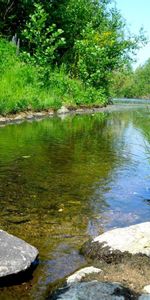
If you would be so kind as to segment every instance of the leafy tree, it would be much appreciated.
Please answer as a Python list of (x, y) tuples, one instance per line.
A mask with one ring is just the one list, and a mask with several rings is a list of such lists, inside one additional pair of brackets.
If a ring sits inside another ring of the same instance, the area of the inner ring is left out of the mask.
[(37, 66), (42, 67), (43, 74), (49, 70), (47, 69), (56, 65), (59, 67), (64, 63), (70, 76), (80, 78), (86, 86), (91, 86), (100, 90), (108, 96), (110, 92), (110, 85), (112, 74), (117, 73), (131, 59), (131, 55), (141, 44), (145, 42), (144, 36), (142, 31), (138, 36), (127, 35), (126, 26), (119, 12), (115, 7), (113, 0), (47, 0), (43, 1), (15, 0), (0, 0), (1, 8), (1, 21), (0, 23), (1, 33), (10, 37), (16, 33), (21, 37), (21, 46), (24, 50), (22, 57)]
[(134, 78), (134, 82), (135, 96), (137, 97), (141, 97), (150, 98), (150, 59), (148, 59), (144, 65), (139, 67), (135, 70)]
[(142, 35), (138, 37), (126, 37), (123, 30), (124, 24), (119, 14), (113, 10), (112, 12), (110, 11), (109, 17), (107, 20), (107, 15), (102, 17), (104, 18), (103, 22), (99, 22), (98, 27), (94, 28), (93, 23), (88, 23), (86, 27), (82, 32), (80, 39), (76, 40), (74, 50), (75, 48), (75, 69), (77, 76), (83, 80), (86, 84), (90, 84), (96, 87), (96, 88), (103, 87), (108, 95), (109, 91), (110, 80), (112, 76), (112, 72), (119, 69), (127, 63), (130, 59), (129, 55), (130, 51), (135, 50), (138, 45), (140, 41), (144, 42)]
[(32, 0), (0, 0), (0, 30), (1, 34), (8, 38), (10, 38), (17, 33), (20, 36), (22, 30), (26, 22), (29, 15), (33, 10), (33, 5), (34, 1)]
[(150, 99), (150, 59), (148, 59), (144, 65), (139, 67), (134, 71), (130, 69), (131, 70), (126, 70), (124, 69), (120, 72), (114, 73), (112, 85), (112, 89), (113, 95), (117, 97), (134, 98), (145, 98)]
[(49, 16), (48, 15), (45, 11), (41, 4), (39, 4), (35, 3), (34, 5), (35, 9), (33, 14), (29, 16), (29, 21), (27, 22), (26, 27), (23, 32), (24, 37), (28, 43), (28, 52), (24, 52), (24, 56), (26, 53), (26, 56), (32, 63), (37, 64), (40, 66), (44, 66), (51, 65), (55, 59), (56, 62), (57, 54), (57, 49), (61, 46), (65, 44), (65, 40), (62, 36), (63, 30), (61, 29), (56, 28), (56, 25), (54, 24), (47, 26), (47, 20)]

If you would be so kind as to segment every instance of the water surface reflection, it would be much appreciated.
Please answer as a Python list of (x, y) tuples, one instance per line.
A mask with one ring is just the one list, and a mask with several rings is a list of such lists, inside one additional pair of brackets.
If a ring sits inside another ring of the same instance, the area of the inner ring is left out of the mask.
[(62, 120), (58, 118), (50, 119), (29, 123), (25, 122), (19, 125), (10, 125), (0, 129), (0, 187), (1, 191), (0, 210), (0, 227), (24, 239), (38, 248), (40, 252), (40, 265), (35, 272), (33, 280), (21, 287), (6, 288), (0, 292), (4, 299), (11, 299), (15, 294), (15, 299), (44, 299), (47, 287), (56, 280), (62, 278), (80, 266), (85, 264), (84, 258), (79, 255), (78, 251), (83, 242), (90, 236), (94, 236), (109, 228), (117, 226), (123, 226), (149, 220), (150, 210), (150, 177), (148, 120), (147, 111), (141, 109), (118, 112), (79, 116), (69, 116)]

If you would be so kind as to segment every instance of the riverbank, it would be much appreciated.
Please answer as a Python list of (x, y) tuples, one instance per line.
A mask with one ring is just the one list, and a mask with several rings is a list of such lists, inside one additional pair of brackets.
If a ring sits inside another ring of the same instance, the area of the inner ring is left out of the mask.
[[(57, 116), (64, 117), (68, 115), (79, 114), (90, 114), (99, 112), (103, 113), (104, 112), (108, 112), (119, 111), (123, 109), (125, 110), (128, 109), (135, 109), (139, 108), (140, 105), (141, 107), (141, 103), (137, 104), (138, 103), (135, 104), (127, 102), (126, 104), (124, 103), (119, 104), (119, 103), (110, 104), (106, 106), (98, 106), (88, 107), (82, 106), (74, 108), (72, 107), (68, 107), (62, 106), (60, 109), (56, 110), (51, 109), (47, 110), (36, 111), (30, 110), (13, 114), (7, 114), (6, 116), (0, 115), (0, 126), (4, 126), (10, 124), (19, 124), (23, 122), (24, 121), (29, 121), (38, 120), (46, 118), (56, 117)], [(145, 103), (143, 103), (143, 106), (145, 106)], [(150, 106), (150, 105), (146, 105), (149, 106)]]
[(51, 117), (59, 115), (78, 114), (88, 113), (97, 112), (103, 112), (106, 110), (106, 106), (102, 107), (86, 107), (72, 108), (68, 108), (64, 106), (63, 105), (60, 109), (56, 110), (51, 109), (47, 110), (37, 111), (31, 111), (33, 110), (21, 112), (14, 114), (9, 114), (5, 116), (1, 115), (0, 116), (0, 125), (4, 125), (14, 123), (19, 123), (25, 120), (31, 120), (42, 119), (46, 117)]
[(102, 87), (97, 89), (94, 86), (83, 83), (81, 79), (69, 75), (65, 66), (57, 67), (50, 66), (48, 70), (43, 67), (33, 65), (24, 61), (21, 54), (16, 57), (16, 48), (10, 43), (0, 38), (0, 54), (1, 58), (0, 65), (0, 77), (1, 81), (0, 90), (0, 115), (5, 116), (3, 117), (13, 114), (17, 114), (16, 117), (24, 112), (28, 115), (32, 114), (32, 110), (34, 112), (48, 111), (50, 109), (55, 111), (59, 110), (63, 105), (67, 107), (78, 107), (83, 106), (87, 107), (108, 105), (109, 100), (108, 95)]

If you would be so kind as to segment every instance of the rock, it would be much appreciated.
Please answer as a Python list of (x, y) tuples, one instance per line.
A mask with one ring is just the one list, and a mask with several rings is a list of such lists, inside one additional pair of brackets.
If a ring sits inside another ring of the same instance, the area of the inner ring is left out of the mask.
[(42, 118), (47, 115), (47, 112), (43, 111), (39, 112), (34, 112), (33, 116), (34, 114), (34, 117), (38, 118)]
[(118, 260), (120, 258), (125, 255), (129, 255), (142, 254), (150, 257), (150, 222), (142, 223), (123, 228), (119, 228), (111, 230), (97, 237), (91, 242), (88, 243), (83, 246), (83, 253), (92, 258), (104, 259), (105, 261), (110, 262), (114, 260)]
[(69, 285), (76, 282), (80, 282), (82, 278), (89, 274), (94, 273), (98, 273), (102, 272), (102, 270), (94, 267), (92, 266), (88, 267), (86, 267), (79, 270), (67, 278), (67, 284)]
[(34, 118), (34, 115), (32, 114), (27, 114), (26, 117), (26, 119), (30, 120)]
[(77, 110), (76, 108), (76, 113), (80, 113), (79, 114), (84, 112), (86, 110), (82, 108), (78, 108)]
[(148, 285), (144, 287), (143, 290), (144, 293), (150, 294), (150, 285)]
[(48, 113), (49, 116), (53, 116), (54, 115), (54, 111), (53, 110), (49, 110)]
[(9, 234), (6, 232), (2, 230), (0, 230), (0, 279), (6, 276), (11, 275), (15, 275), (23, 271), (27, 270), (36, 259), (38, 255), (38, 250), (24, 241), (14, 236)]
[(8, 120), (4, 117), (0, 116), (0, 123), (2, 123), (2, 124), (6, 122)]
[(68, 107), (67, 109), (65, 106), (62, 106), (61, 108), (57, 110), (57, 113), (60, 114), (64, 114), (69, 113)]
[(133, 299), (132, 296), (133, 296), (132, 292), (128, 289), (123, 287), (123, 286), (118, 283), (112, 283), (104, 282), (92, 281), (90, 282), (86, 282), (76, 283), (66, 287), (60, 289), (55, 292), (49, 299), (54, 300), (58, 300), (56, 299), (63, 300), (75, 300), (79, 299), (86, 300), (118, 300)]
[(24, 116), (25, 118), (25, 115), (19, 114), (15, 116), (12, 120), (16, 121), (20, 121), (23, 120)]

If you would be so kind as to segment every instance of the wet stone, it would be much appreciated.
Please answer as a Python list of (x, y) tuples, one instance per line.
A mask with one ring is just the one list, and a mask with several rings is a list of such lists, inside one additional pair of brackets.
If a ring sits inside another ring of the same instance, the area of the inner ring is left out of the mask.
[(135, 299), (135, 294), (131, 291), (118, 283), (101, 282), (95, 281), (91, 281), (89, 282), (84, 282), (72, 284), (71, 286), (67, 286), (56, 291), (49, 299), (54, 300), (58, 300), (56, 299), (63, 300), (78, 300), (76, 299), (89, 300), (116, 300)]
[(92, 241), (85, 244), (82, 248), (82, 252), (86, 255), (94, 259), (103, 259), (108, 262), (117, 261), (119, 262), (122, 257), (129, 255), (129, 256), (134, 255), (144, 255), (150, 257), (150, 221), (142, 223), (123, 228), (119, 228), (111, 230), (97, 237)]
[(74, 273), (67, 278), (67, 282), (68, 286), (70, 284), (72, 284), (76, 282), (80, 282), (82, 279), (83, 278), (87, 275), (95, 273), (101, 273), (102, 271), (101, 269), (93, 267), (94, 266), (89, 266), (91, 267), (86, 267), (79, 270)]
[(1, 279), (6, 276), (11, 275), (15, 275), (21, 272), (26, 270), (31, 267), (32, 263), (34, 263), (38, 255), (38, 250), (34, 247), (22, 240), (14, 236), (9, 234), (6, 232), (2, 230), (0, 230), (0, 279)]

